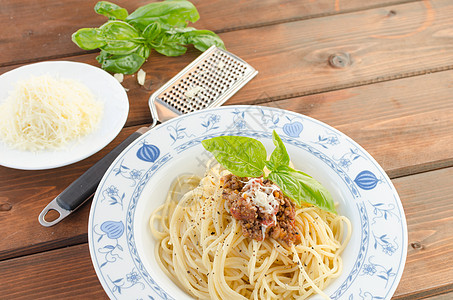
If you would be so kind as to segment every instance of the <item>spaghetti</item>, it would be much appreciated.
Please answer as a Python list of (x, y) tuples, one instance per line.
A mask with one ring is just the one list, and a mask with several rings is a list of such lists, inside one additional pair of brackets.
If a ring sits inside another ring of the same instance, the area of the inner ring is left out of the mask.
[(229, 172), (216, 165), (208, 170), (203, 178), (192, 176), (183, 176), (174, 182), (164, 204), (152, 213), (150, 220), (151, 231), (156, 240), (155, 257), (164, 272), (183, 289), (197, 299), (304, 299), (316, 293), (328, 298), (322, 290), (335, 278), (342, 273), (342, 260), (340, 255), (350, 239), (351, 231), (350, 221), (346, 217), (333, 214), (312, 206), (298, 207), (295, 214), (295, 225), (301, 234), (301, 241), (297, 244), (286, 244), (272, 238), (267, 238), (261, 241), (246, 237), (242, 234), (241, 225), (229, 212), (222, 194), (223, 190), (221, 178)]

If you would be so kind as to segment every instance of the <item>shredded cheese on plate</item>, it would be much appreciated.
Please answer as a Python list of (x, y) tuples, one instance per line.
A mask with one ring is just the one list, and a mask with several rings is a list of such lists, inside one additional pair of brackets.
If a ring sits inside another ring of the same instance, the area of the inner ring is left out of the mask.
[(92, 132), (99, 124), (103, 110), (103, 104), (95, 100), (94, 96), (88, 88), (78, 81), (67, 79), (59, 79), (46, 75), (42, 75), (19, 82), (7, 99), (0, 104), (0, 139), (12, 147), (22, 150), (35, 151), (46, 149), (60, 149), (72, 142)]

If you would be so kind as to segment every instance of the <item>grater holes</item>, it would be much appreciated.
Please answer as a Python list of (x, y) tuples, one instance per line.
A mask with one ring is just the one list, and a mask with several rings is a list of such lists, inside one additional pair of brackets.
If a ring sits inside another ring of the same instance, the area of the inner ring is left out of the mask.
[[(210, 103), (216, 99), (246, 73), (247, 69), (240, 62), (220, 51), (215, 53), (201, 64), (191, 71), (186, 78), (181, 79), (177, 86), (173, 89), (171, 94), (166, 94), (166, 103), (170, 102), (172, 106), (176, 106), (182, 112), (197, 110), (208, 107)], [(191, 95), (193, 96), (188, 99), (187, 93), (194, 89), (200, 89)]]

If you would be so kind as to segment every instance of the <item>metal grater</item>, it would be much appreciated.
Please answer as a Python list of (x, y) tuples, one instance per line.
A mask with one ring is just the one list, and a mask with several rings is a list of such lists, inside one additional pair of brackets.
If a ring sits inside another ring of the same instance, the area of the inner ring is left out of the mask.
[(163, 122), (180, 115), (207, 108), (220, 106), (258, 73), (253, 67), (238, 57), (225, 50), (212, 46), (158, 90), (151, 95), (148, 102), (153, 120), (153, 122), (150, 128), (154, 127), (158, 122)]

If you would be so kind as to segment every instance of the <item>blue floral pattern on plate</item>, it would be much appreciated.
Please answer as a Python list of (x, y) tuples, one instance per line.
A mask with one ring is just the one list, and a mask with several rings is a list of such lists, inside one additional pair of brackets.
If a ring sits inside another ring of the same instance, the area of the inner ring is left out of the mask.
[[(301, 157), (315, 164), (317, 169), (335, 179), (334, 186), (341, 191), (341, 197), (345, 212), (353, 223), (352, 238), (344, 253), (344, 273), (325, 290), (332, 299), (390, 299), (401, 277), (406, 258), (407, 230), (403, 209), (397, 193), (387, 175), (372, 157), (356, 143), (337, 130), (321, 122), (299, 114), (279, 109), (255, 106), (229, 106), (192, 113), (173, 119), (149, 131), (124, 150), (107, 171), (99, 186), (93, 201), (89, 222), (89, 243), (92, 260), (99, 279), (108, 296), (113, 299), (177, 299), (174, 292), (176, 287), (162, 282), (162, 278), (147, 266), (143, 253), (138, 247), (141, 237), (137, 232), (137, 216), (141, 210), (136, 208), (145, 200), (140, 200), (147, 186), (166, 178), (165, 170), (174, 169), (184, 160), (206, 160), (209, 156), (202, 150), (201, 141), (207, 138), (224, 135), (241, 135), (256, 138), (272, 146), (272, 130), (276, 130), (287, 145), (292, 159)], [(194, 151), (200, 154), (193, 158)]]

